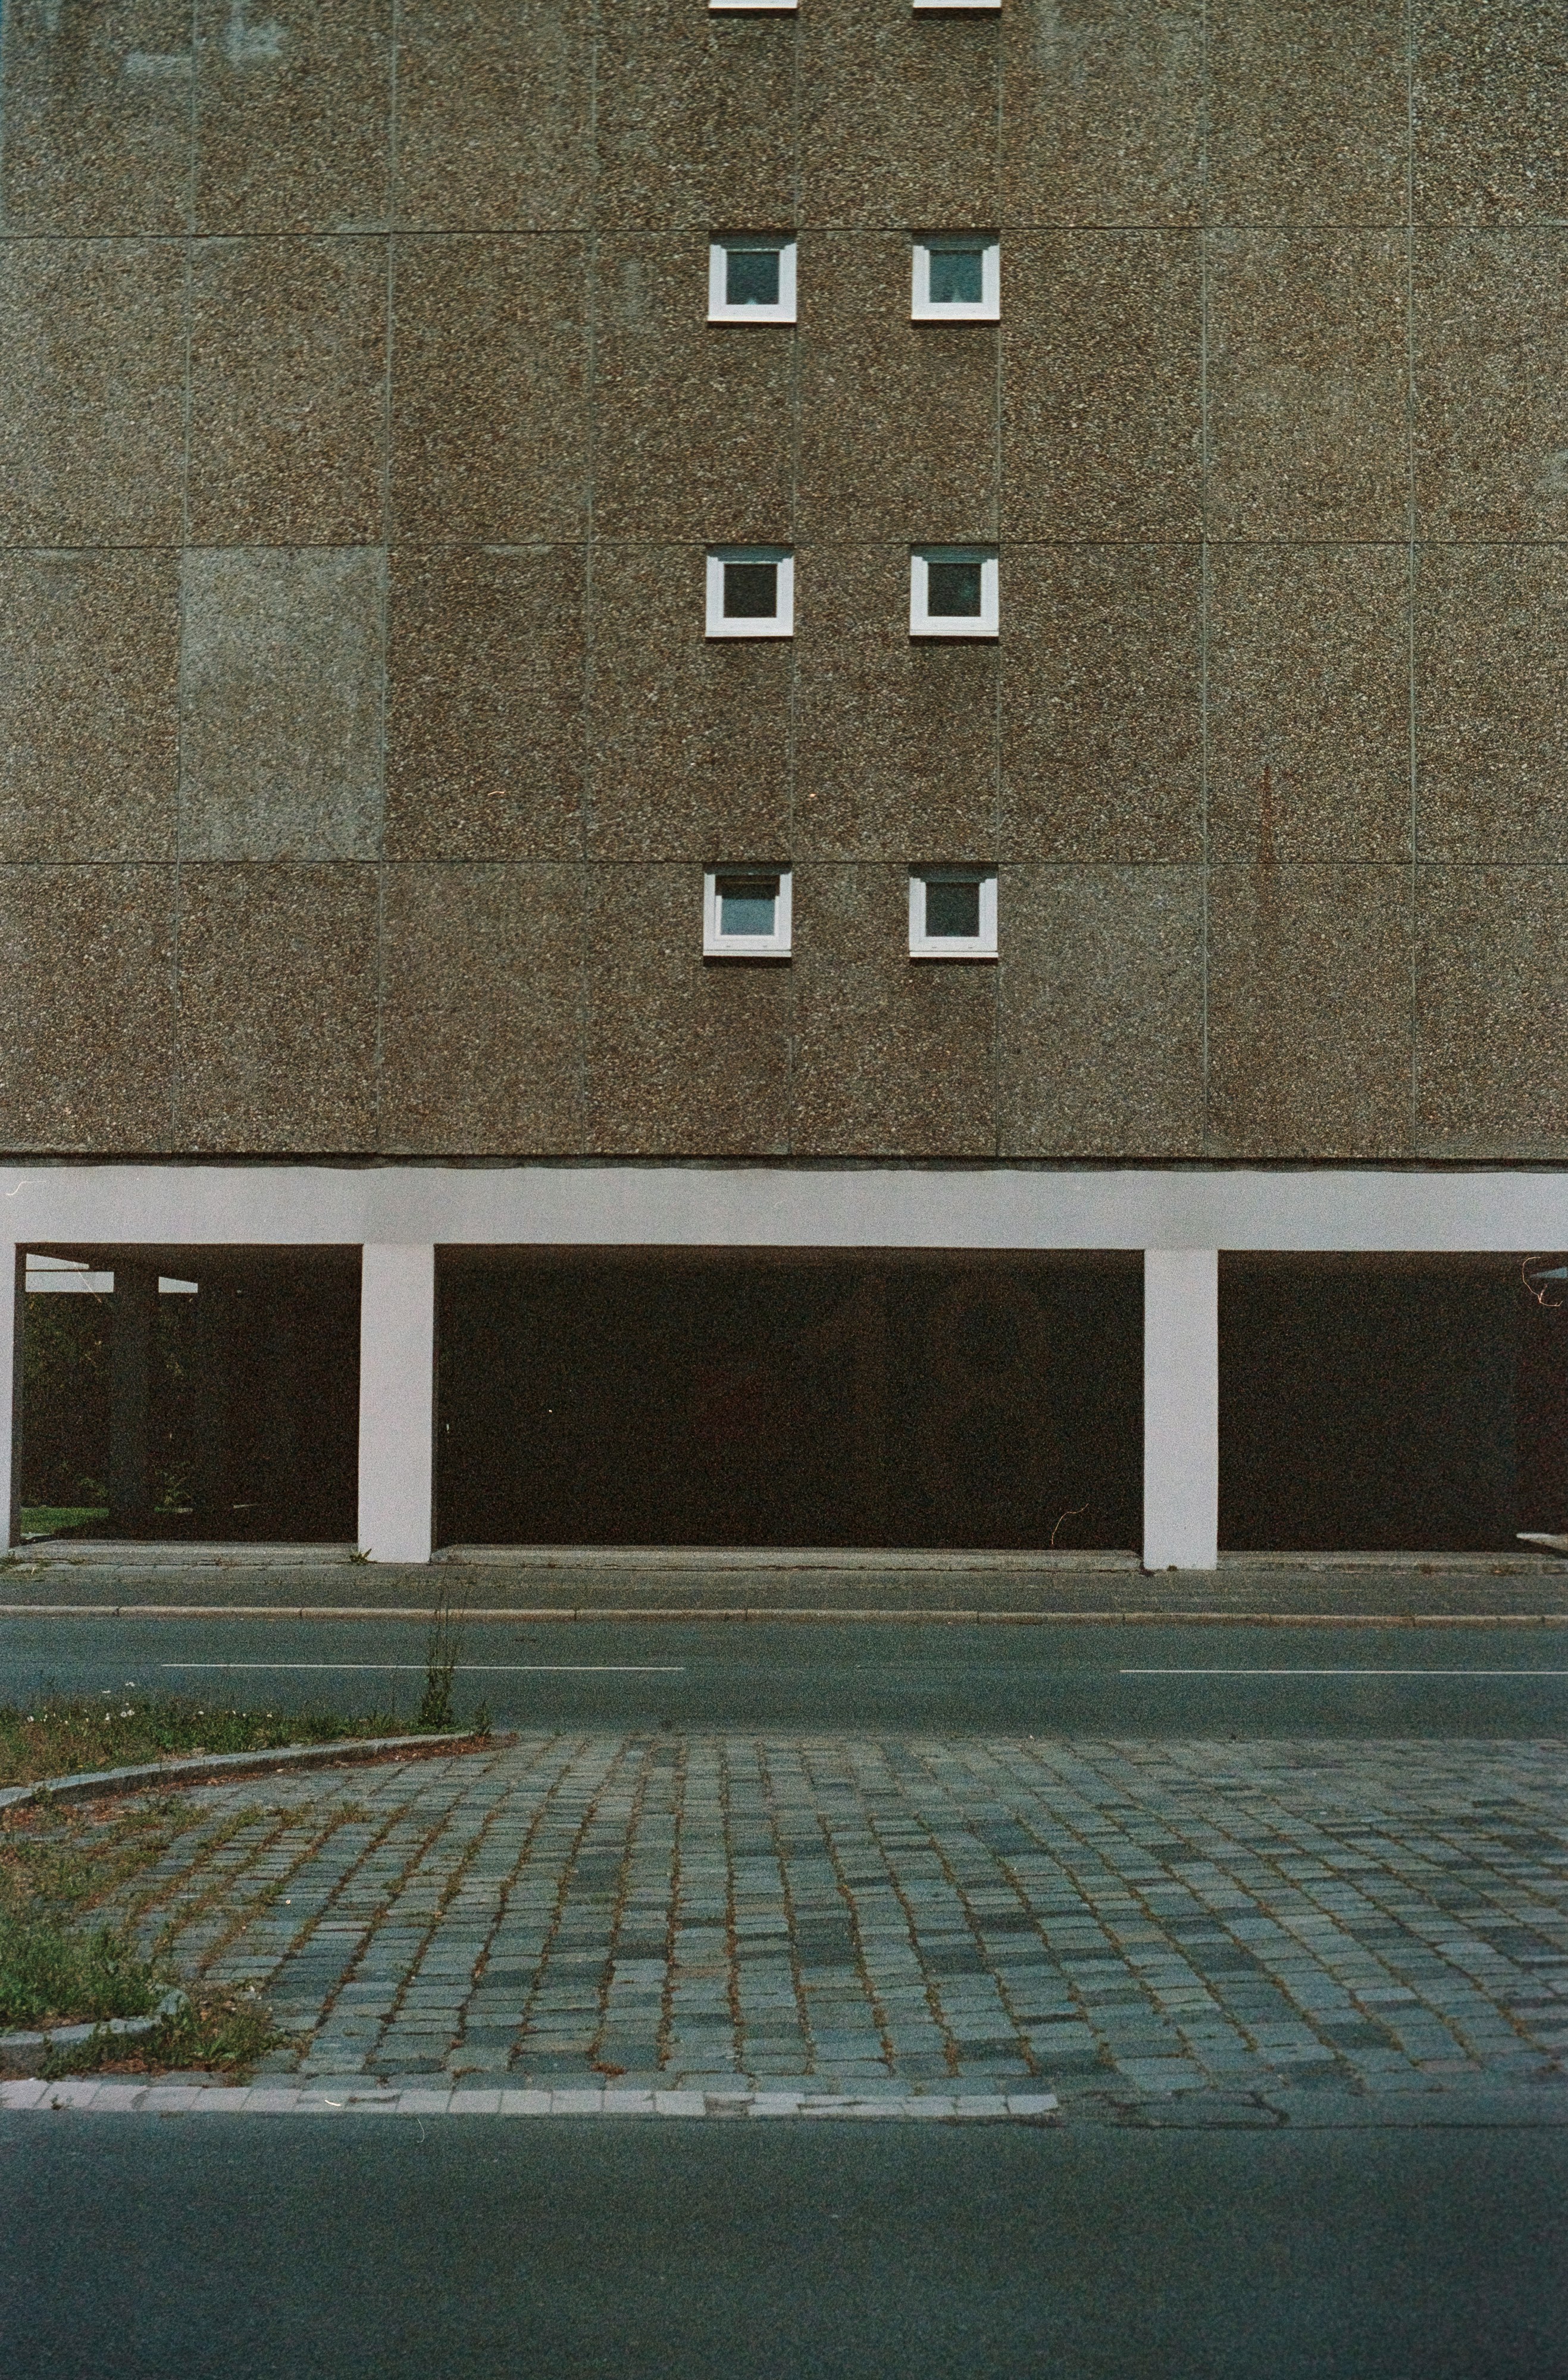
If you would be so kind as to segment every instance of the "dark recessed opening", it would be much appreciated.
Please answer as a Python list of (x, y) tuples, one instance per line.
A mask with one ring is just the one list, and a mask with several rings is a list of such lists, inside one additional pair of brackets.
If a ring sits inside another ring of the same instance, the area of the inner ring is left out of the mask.
[[(19, 1500), (23, 1536), (318, 1542), (351, 1541), (356, 1536), (360, 1270), (359, 1249), (225, 1249), (51, 1250), (89, 1266), (88, 1280), (113, 1282), (112, 1290), (30, 1286), (22, 1298)], [(30, 1282), (73, 1278), (30, 1267)]]
[(1043, 1548), (1135, 1547), (1141, 1532), (1141, 1269), (1136, 1259), (1058, 1256), (957, 1259), (949, 1257), (446, 1251), (439, 1268), (438, 1529), (443, 1542)]
[(1522, 1257), (1222, 1257), (1220, 1299), (1220, 1544), (1232, 1550), (1498, 1550), (1513, 1548), (1517, 1530), (1568, 1527), (1568, 1306), (1543, 1306), (1522, 1280)]

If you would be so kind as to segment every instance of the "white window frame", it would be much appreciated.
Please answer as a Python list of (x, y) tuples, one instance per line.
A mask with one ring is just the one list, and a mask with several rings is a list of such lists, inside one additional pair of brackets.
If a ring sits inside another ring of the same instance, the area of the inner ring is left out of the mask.
[[(710, 10), (713, 12), (794, 13), (797, 7), (797, 0), (709, 0)], [(959, 4), (966, 6), (977, 5), (999, 5), (999, 0), (959, 0)]]
[[(728, 323), (794, 323), (796, 320), (796, 270), (797, 242), (795, 235), (748, 234), (712, 235), (710, 243), (708, 322)], [(779, 257), (779, 302), (774, 305), (731, 305), (727, 299), (727, 257), (732, 249), (776, 251)]]
[[(706, 564), (706, 634), (711, 638), (791, 638), (794, 633), (794, 550), (774, 546), (726, 546), (709, 548)], [(778, 565), (775, 613), (769, 618), (735, 618), (725, 614), (723, 605), (725, 563), (772, 562)]]
[[(913, 13), (936, 13), (946, 14), (961, 11), (981, 10), (994, 13), (1000, 11), (1001, 0), (910, 0)], [(755, 0), (746, 0), (746, 5), (753, 5)]]
[[(995, 867), (952, 865), (911, 868), (909, 880), (909, 954), (912, 959), (967, 962), (994, 962), (998, 956), (998, 875)], [(926, 892), (931, 882), (978, 883), (979, 887), (979, 931), (976, 937), (930, 936), (926, 929)]]
[[(1000, 237), (991, 233), (917, 235), (913, 239), (911, 319), (919, 322), (999, 321), (1001, 316), (1000, 269)], [(936, 303), (930, 298), (930, 261), (933, 252), (973, 251), (978, 248), (981, 255), (982, 296), (978, 302)]]
[[(703, 957), (719, 959), (759, 958), (788, 959), (792, 953), (792, 868), (788, 866), (754, 861), (717, 864), (705, 869), (703, 905)], [(721, 878), (776, 876), (778, 884), (774, 930), (771, 935), (722, 935), (718, 887)]]
[[(996, 639), (1000, 633), (999, 553), (995, 546), (928, 546), (911, 549), (910, 634), (913, 638), (972, 638)], [(932, 615), (928, 610), (928, 565), (932, 562), (978, 562), (981, 566), (981, 610), (978, 616)]]

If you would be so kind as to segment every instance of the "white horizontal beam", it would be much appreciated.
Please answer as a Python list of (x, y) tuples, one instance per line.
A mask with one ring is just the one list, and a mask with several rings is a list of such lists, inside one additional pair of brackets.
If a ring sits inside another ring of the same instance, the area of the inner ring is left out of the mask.
[(30, 1245), (529, 1245), (1173, 1250), (1537, 1252), (1568, 1247), (1568, 1172), (1195, 1170), (1051, 1171), (1003, 1166), (953, 1168), (627, 1165), (102, 1165), (53, 1162), (0, 1168), (0, 1217), (11, 1240)]

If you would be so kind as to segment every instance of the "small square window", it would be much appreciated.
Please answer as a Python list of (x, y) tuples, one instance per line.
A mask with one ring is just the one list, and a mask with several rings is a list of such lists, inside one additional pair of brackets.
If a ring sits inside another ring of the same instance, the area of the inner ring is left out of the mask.
[(790, 869), (736, 865), (708, 868), (704, 878), (703, 956), (716, 958), (788, 958), (791, 951), (792, 916), (792, 880)]
[(1000, 242), (993, 235), (973, 234), (918, 236), (913, 244), (911, 318), (918, 321), (994, 321), (1000, 319)]
[(969, 637), (993, 638), (999, 635), (999, 561), (994, 548), (925, 548), (912, 552), (910, 632), (916, 638)]
[(913, 869), (909, 881), (909, 953), (914, 959), (995, 960), (998, 953), (997, 917), (997, 877), (994, 868), (955, 867)]
[(711, 548), (707, 556), (706, 624), (709, 638), (790, 637), (794, 627), (794, 557), (790, 550), (772, 547)]
[(796, 318), (796, 241), (787, 235), (737, 234), (715, 236), (710, 243), (709, 322), (730, 323), (793, 323)]

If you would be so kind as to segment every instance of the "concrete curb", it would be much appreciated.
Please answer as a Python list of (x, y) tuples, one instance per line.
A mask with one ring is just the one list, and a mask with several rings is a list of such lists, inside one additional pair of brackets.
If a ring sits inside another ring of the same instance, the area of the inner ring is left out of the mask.
[(118, 2037), (146, 2034), (187, 2005), (188, 1995), (176, 1988), (165, 1994), (152, 2013), (140, 2017), (80, 2022), (0, 2034), (0, 2054), (73, 2045), (104, 2034)]
[(555, 2089), (346, 2088), (338, 2091), (276, 2083), (248, 2086), (103, 2082), (83, 2076), (52, 2083), (32, 2080), (0, 2083), (0, 2111), (89, 2110), (97, 2113), (167, 2113), (446, 2116), (673, 2118), (719, 2119), (783, 2118), (946, 2121), (1041, 2121), (1058, 2113), (1054, 2094), (817, 2095), (784, 2092), (568, 2088)]
[(333, 1621), (402, 1621), (428, 1625), (442, 1616), (456, 1624), (669, 1623), (893, 1624), (1068, 1626), (1216, 1626), (1405, 1629), (1422, 1627), (1568, 1628), (1568, 1609), (1547, 1612), (1289, 1612), (1211, 1609), (1026, 1609), (919, 1608), (641, 1606), (625, 1607), (425, 1607), (397, 1606), (0, 1603), (0, 1618), (83, 1617), (170, 1621), (258, 1620)]
[(89, 1772), (0, 1789), (0, 1813), (43, 1797), (57, 1801), (91, 1799), (170, 1783), (185, 1784), (284, 1768), (305, 1768), (381, 1758), (407, 1753), (454, 1752), (484, 1747), (504, 1739), (464, 1733), (348, 1740), (321, 1744), (228, 1755), (201, 1755), (103, 1772)]

